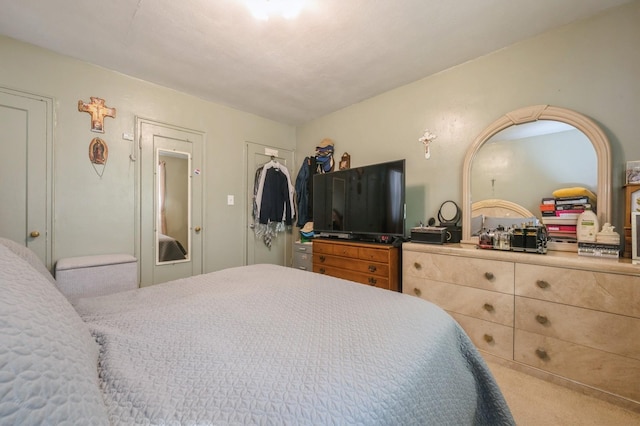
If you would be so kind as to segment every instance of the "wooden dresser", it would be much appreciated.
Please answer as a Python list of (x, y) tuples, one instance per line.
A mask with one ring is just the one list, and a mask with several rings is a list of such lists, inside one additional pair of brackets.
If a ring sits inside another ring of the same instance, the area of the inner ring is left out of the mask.
[(320, 273), (394, 291), (401, 291), (401, 278), (400, 249), (391, 245), (324, 239), (313, 239), (313, 272)]
[(574, 253), (553, 252), (543, 255), (477, 249), (473, 246), (455, 245), (440, 246), (406, 242), (403, 246), (403, 292), (429, 300), (446, 310), (460, 323), (477, 347), (489, 358), (547, 379), (580, 389), (636, 410), (640, 410), (640, 265), (634, 265), (627, 259), (613, 260), (578, 256)]

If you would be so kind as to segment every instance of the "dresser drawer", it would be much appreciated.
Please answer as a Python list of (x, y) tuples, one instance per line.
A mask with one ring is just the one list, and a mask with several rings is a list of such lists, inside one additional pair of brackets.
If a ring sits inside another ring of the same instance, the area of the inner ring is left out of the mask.
[(640, 304), (636, 302), (640, 299), (640, 277), (627, 275), (561, 268), (524, 264), (517, 264), (515, 268), (515, 293), (518, 295), (620, 314), (627, 315), (640, 318)]
[(322, 241), (313, 241), (313, 252), (319, 254), (326, 254), (331, 255), (342, 256), (357, 259), (358, 255), (359, 248), (357, 246), (341, 243), (337, 243)]
[(404, 251), (403, 256), (403, 271), (405, 276), (409, 276), (485, 289), (510, 294), (514, 293), (514, 263), (465, 257)]
[(504, 325), (482, 320), (464, 315), (450, 312), (451, 316), (458, 322), (469, 336), (477, 348), (502, 358), (511, 360), (513, 357), (513, 328)]
[(515, 337), (514, 360), (561, 376), (591, 386), (640, 402), (640, 387), (637, 382), (640, 375), (640, 361), (546, 336), (515, 329)]
[(640, 360), (640, 319), (554, 303), (516, 296), (515, 305), (516, 316), (515, 321), (516, 328), (560, 339), (566, 341)]
[(313, 272), (319, 273), (356, 282), (359, 283), (373, 286), (384, 289), (390, 289), (389, 279), (385, 277), (376, 275), (363, 273), (355, 271), (324, 265), (319, 265), (314, 262), (313, 267)]
[(389, 272), (389, 265), (387, 264), (373, 262), (348, 258), (314, 253), (313, 258), (314, 263), (320, 265), (335, 267), (351, 270), (368, 274), (379, 276), (388, 276)]
[(303, 253), (312, 254), (313, 250), (313, 246), (312, 243), (308, 243), (296, 242), (293, 245), (293, 249), (294, 253)]
[(411, 277), (404, 277), (403, 292), (421, 297), (449, 311), (513, 327), (513, 313), (514, 305), (513, 296), (501, 293), (470, 287)]
[(292, 267), (298, 269), (311, 271), (312, 267), (312, 254), (303, 252), (293, 252), (293, 258)]
[(369, 248), (364, 248), (360, 247), (358, 250), (358, 258), (360, 259), (372, 261), (377, 262), (389, 262), (389, 254), (390, 254), (389, 250)]

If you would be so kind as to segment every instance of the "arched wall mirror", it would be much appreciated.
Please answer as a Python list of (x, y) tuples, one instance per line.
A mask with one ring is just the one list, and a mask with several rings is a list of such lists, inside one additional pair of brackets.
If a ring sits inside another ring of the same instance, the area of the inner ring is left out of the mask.
[(190, 223), (191, 213), (191, 189), (189, 173), (191, 166), (191, 157), (189, 153), (168, 150), (158, 149), (156, 157), (157, 172), (156, 177), (156, 265), (168, 263), (185, 262), (189, 261), (191, 253)]
[(466, 152), (463, 168), (463, 242), (474, 243), (478, 240), (473, 235), (473, 220), (472, 206), (495, 206), (496, 215), (520, 217), (540, 216), (539, 205), (542, 197), (550, 197), (554, 190), (565, 187), (580, 186), (591, 190), (597, 195), (597, 212), (600, 223), (609, 222), (611, 211), (611, 158), (609, 141), (598, 125), (586, 116), (568, 109), (544, 105), (537, 105), (516, 110), (504, 115), (490, 125), (475, 139)]

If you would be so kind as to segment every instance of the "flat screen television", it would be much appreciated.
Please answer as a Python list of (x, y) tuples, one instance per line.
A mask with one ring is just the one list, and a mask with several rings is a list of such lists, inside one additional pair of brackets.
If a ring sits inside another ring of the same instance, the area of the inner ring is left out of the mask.
[(313, 216), (314, 232), (316, 237), (340, 238), (389, 243), (405, 236), (405, 159), (320, 174), (313, 175)]

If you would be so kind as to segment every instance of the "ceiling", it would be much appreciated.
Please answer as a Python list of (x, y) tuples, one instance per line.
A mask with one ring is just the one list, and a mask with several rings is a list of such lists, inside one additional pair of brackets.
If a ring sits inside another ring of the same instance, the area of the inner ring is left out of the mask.
[(631, 0), (373, 0), (310, 0), (297, 19), (273, 18), (267, 21), (256, 20), (240, 0), (0, 0), (0, 34), (135, 77), (283, 123), (298, 125), (374, 96), (573, 21), (587, 17)]

